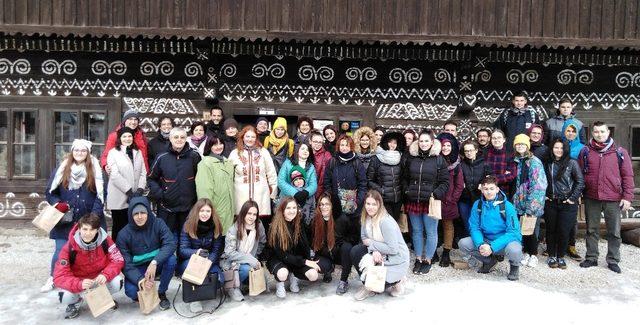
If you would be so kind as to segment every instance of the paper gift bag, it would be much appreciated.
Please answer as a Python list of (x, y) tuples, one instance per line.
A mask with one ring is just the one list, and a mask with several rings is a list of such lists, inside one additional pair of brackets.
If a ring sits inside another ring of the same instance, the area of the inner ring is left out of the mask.
[(52, 229), (60, 220), (65, 214), (61, 212), (51, 205), (47, 205), (42, 211), (32, 222), (36, 227), (45, 231), (46, 232), (50, 232)]
[(383, 265), (375, 265), (367, 267), (367, 273), (365, 281), (365, 287), (369, 290), (374, 292), (381, 293), (385, 291), (386, 274), (387, 270)]
[(404, 213), (401, 213), (398, 219), (398, 225), (400, 229), (401, 233), (407, 233), (409, 232), (408, 225), (408, 219), (407, 214), (403, 212)]
[(223, 272), (224, 282), (224, 290), (229, 289), (238, 288), (240, 287), (239, 274), (238, 270), (231, 269)]
[(87, 290), (85, 294), (85, 298), (92, 314), (94, 318), (99, 316), (108, 310), (114, 307), (115, 303), (107, 287), (103, 284), (93, 289)]
[(187, 266), (182, 276), (182, 279), (191, 283), (198, 285), (202, 285), (212, 265), (212, 261), (210, 259), (200, 256), (196, 254), (191, 255), (191, 256)]
[(437, 220), (441, 220), (442, 219), (441, 208), (442, 205), (441, 200), (437, 200), (432, 195), (429, 200), (429, 208), (428, 215), (433, 219)]
[(159, 304), (160, 300), (157, 289), (155, 285), (150, 289), (146, 289), (144, 286), (145, 281), (143, 278), (138, 284), (138, 299), (140, 310), (142, 313), (146, 315), (152, 312)]
[(266, 289), (266, 279), (265, 275), (264, 268), (260, 267), (259, 269), (251, 269), (249, 279), (249, 296), (256, 296), (265, 291)]
[(533, 216), (530, 216), (525, 214), (521, 216), (520, 220), (521, 228), (521, 234), (524, 236), (528, 236), (533, 234), (535, 230), (537, 218)]

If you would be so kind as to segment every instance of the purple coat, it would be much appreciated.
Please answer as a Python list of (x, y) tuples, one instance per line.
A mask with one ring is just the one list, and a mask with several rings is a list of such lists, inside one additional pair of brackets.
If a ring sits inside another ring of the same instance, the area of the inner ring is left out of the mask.
[[(628, 152), (624, 149), (620, 147), (623, 157), (621, 167), (619, 163), (617, 152), (618, 148), (615, 143), (603, 153), (600, 153), (589, 144), (582, 150), (588, 150), (587, 163), (588, 168), (587, 172), (584, 176), (585, 184), (584, 196), (587, 198), (602, 201), (612, 201), (616, 202), (622, 199), (633, 201), (634, 179), (631, 161)], [(584, 169), (584, 158), (581, 151), (578, 160), (580, 167)]]
[(450, 185), (446, 194), (442, 201), (442, 219), (449, 220), (458, 218), (459, 214), (458, 208), (457, 204), (464, 188), (464, 178), (462, 170), (459, 163), (452, 170), (448, 170), (449, 176), (449, 183)]

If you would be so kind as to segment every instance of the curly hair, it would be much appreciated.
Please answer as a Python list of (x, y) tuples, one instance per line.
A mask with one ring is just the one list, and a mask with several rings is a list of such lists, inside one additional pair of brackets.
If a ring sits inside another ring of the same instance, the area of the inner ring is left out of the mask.
[(373, 140), (375, 137), (374, 131), (369, 127), (364, 126), (359, 128), (355, 131), (353, 135), (353, 139), (355, 144), (355, 152), (359, 154), (363, 153), (362, 152), (362, 149), (360, 143), (362, 137), (365, 136), (369, 137), (370, 141), (370, 145), (369, 150), (372, 153), (376, 151), (377, 145)]

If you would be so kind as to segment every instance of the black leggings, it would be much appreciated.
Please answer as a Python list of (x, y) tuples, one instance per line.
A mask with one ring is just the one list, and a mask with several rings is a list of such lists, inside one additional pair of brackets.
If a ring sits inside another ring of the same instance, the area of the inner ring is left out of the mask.
[(111, 236), (114, 242), (116, 242), (119, 231), (123, 229), (128, 223), (128, 208), (124, 208), (126, 209), (115, 210), (111, 210), (112, 220), (113, 223), (112, 228), (112, 236)]
[(322, 273), (333, 272), (334, 268), (334, 264), (340, 264), (342, 268), (341, 272), (340, 281), (347, 281), (352, 267), (351, 258), (351, 251), (353, 246), (350, 242), (345, 242), (338, 248), (334, 248), (335, 253), (334, 256), (334, 260), (329, 259), (329, 258), (322, 256), (318, 259), (318, 263), (320, 267)]
[(547, 237), (547, 249), (549, 256), (554, 257), (563, 258), (567, 250), (569, 243), (571, 231), (574, 229), (576, 222), (576, 214), (578, 208), (576, 204), (567, 204), (555, 200), (551, 201), (547, 201), (545, 208), (546, 235)]

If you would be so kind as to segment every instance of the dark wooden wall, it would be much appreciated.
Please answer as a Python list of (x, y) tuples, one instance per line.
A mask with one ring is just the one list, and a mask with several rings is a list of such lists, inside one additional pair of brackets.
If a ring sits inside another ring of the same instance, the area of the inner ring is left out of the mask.
[[(345, 39), (349, 40), (416, 41), (513, 44), (624, 47), (640, 48), (640, 0), (397, 0), (393, 1), (375, 0), (318, 0), (0, 0), (0, 28), (6, 32), (57, 33), (128, 35), (195, 36), (232, 37), (333, 40)], [(119, 27), (110, 30), (106, 27)]]

